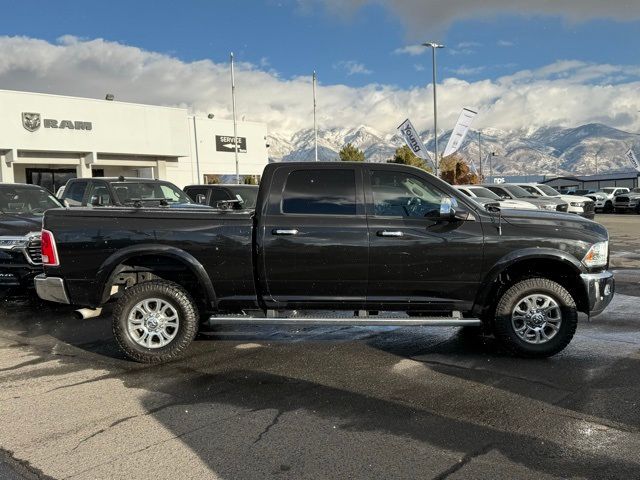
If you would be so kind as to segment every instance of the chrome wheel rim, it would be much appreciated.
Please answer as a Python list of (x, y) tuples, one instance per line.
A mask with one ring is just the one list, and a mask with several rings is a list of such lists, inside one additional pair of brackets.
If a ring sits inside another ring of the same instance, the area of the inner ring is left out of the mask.
[(163, 347), (169, 344), (176, 336), (179, 328), (179, 319), (178, 312), (175, 306), (166, 300), (158, 298), (151, 298), (138, 302), (131, 310), (128, 317), (128, 331), (130, 336), (135, 343), (144, 347), (153, 349)]
[(512, 312), (512, 325), (518, 337), (525, 342), (532, 344), (543, 344), (548, 342), (558, 334), (562, 321), (562, 314), (561, 309), (556, 300), (549, 296), (544, 294), (531, 294), (520, 299), (516, 304)]

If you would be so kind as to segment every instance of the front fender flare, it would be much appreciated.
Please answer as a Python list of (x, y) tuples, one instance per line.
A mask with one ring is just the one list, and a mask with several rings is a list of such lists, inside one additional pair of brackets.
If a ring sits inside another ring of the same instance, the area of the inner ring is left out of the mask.
[(510, 252), (498, 260), (491, 268), (483, 279), (475, 301), (476, 308), (482, 308), (486, 305), (493, 288), (494, 283), (502, 273), (510, 267), (520, 262), (528, 260), (550, 260), (557, 261), (571, 268), (577, 276), (586, 272), (586, 268), (582, 264), (577, 258), (565, 251), (549, 248), (538, 248), (533, 247), (518, 250)]
[(182, 263), (196, 276), (206, 295), (205, 302), (207, 305), (215, 309), (217, 305), (217, 300), (213, 285), (209, 276), (202, 264), (194, 257), (184, 250), (171, 246), (159, 244), (145, 244), (126, 247), (117, 251), (107, 258), (100, 267), (96, 276), (96, 283), (98, 286), (98, 291), (101, 295), (98, 299), (97, 305), (105, 303), (108, 299), (110, 295), (110, 289), (116, 274), (116, 267), (122, 263), (136, 256), (152, 256), (157, 255), (176, 259)]

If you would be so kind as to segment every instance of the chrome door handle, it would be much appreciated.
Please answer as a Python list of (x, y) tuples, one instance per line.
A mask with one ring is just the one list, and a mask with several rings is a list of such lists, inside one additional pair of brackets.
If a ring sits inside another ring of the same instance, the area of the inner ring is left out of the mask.
[(401, 237), (405, 234), (401, 231), (394, 231), (382, 230), (377, 232), (378, 237), (379, 236), (386, 237)]
[(272, 232), (273, 235), (288, 235), (290, 236), (299, 234), (297, 229), (274, 229)]

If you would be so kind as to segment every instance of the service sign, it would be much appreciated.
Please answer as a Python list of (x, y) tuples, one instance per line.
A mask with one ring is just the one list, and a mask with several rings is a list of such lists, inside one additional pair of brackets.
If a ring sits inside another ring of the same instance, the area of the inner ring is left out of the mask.
[[(235, 152), (234, 136), (223, 136), (215, 135), (216, 143), (216, 151), (223, 152)], [(247, 146), (246, 137), (241, 137), (237, 137), (237, 147), (239, 153), (247, 153)]]

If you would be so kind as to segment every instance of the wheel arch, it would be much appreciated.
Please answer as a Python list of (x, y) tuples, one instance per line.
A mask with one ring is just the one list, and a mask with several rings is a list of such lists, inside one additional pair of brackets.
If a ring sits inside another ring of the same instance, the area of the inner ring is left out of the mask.
[(204, 303), (210, 308), (215, 309), (217, 305), (217, 299), (212, 282), (205, 268), (193, 255), (179, 248), (160, 244), (145, 244), (126, 247), (119, 250), (106, 259), (99, 268), (96, 277), (99, 297), (97, 304), (103, 304), (108, 300), (111, 294), (111, 288), (119, 272), (119, 267), (139, 257), (154, 258), (165, 258), (184, 266), (194, 276), (204, 296)]
[(502, 290), (518, 281), (526, 278), (541, 277), (556, 281), (565, 287), (575, 300), (578, 311), (587, 312), (589, 307), (588, 296), (580, 275), (586, 271), (580, 261), (565, 251), (550, 249), (530, 248), (512, 252), (500, 259), (484, 277), (481, 288), (476, 296), (474, 310), (481, 315), (485, 315), (495, 306), (496, 300)]

